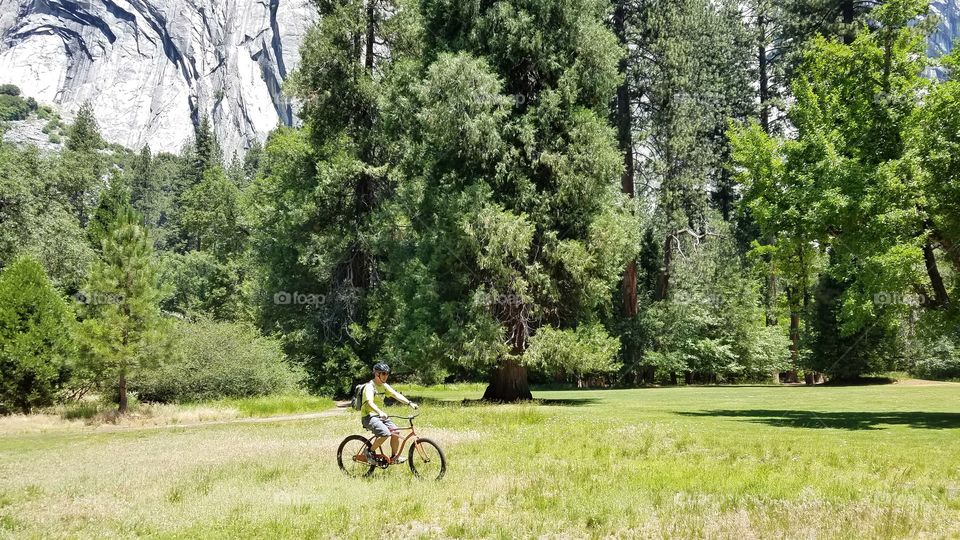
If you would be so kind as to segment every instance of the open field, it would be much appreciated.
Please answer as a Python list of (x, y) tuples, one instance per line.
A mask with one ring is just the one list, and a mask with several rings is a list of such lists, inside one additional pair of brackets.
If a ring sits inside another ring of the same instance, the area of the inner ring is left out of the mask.
[(508, 406), (464, 405), (459, 400), (479, 398), (483, 387), (398, 388), (422, 399), (421, 433), (438, 441), (448, 453), (449, 469), (442, 482), (419, 482), (400, 466), (366, 480), (345, 479), (336, 468), (334, 453), (340, 440), (360, 427), (356, 415), (343, 411), (325, 417), (272, 422), (104, 431), (80, 424), (39, 432), (0, 435), (0, 536), (33, 537), (145, 536), (164, 537), (500, 537), (708, 537), (766, 538), (887, 537), (960, 537), (960, 384), (848, 387), (697, 387), (628, 390), (535, 392), (541, 404)]

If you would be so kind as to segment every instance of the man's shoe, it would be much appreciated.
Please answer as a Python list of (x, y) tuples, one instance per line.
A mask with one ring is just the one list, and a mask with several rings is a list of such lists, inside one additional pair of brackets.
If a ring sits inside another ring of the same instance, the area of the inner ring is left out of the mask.
[(396, 456), (398, 457), (391, 458), (391, 464), (401, 464), (405, 462), (406, 462), (407, 458), (402, 456)]

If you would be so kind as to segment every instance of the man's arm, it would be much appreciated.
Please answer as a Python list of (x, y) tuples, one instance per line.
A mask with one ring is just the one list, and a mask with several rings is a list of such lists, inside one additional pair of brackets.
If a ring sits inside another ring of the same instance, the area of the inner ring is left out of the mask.
[(417, 405), (392, 388), (392, 387), (385, 383), (384, 382), (384, 387), (387, 393), (388, 393), (395, 399), (407, 405), (417, 408)]

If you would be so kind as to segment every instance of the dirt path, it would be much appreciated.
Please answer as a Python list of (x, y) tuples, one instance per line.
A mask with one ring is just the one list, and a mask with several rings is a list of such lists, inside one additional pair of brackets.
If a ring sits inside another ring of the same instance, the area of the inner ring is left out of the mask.
[(154, 425), (123, 425), (101, 424), (93, 428), (97, 431), (127, 431), (180, 428), (188, 428), (236, 424), (260, 424), (315, 419), (348, 414), (349, 410), (338, 404), (336, 408), (319, 412), (272, 416), (265, 417), (239, 418), (182, 423), (174, 423)]

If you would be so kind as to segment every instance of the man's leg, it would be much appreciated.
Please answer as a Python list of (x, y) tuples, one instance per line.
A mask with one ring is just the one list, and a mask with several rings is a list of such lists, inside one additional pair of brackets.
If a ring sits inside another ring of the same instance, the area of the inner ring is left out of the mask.
[(388, 437), (384, 436), (379, 436), (374, 439), (371, 448), (371, 453), (376, 454), (382, 445)]
[(398, 453), (400, 443), (400, 439), (399, 434), (393, 433), (391, 436), (391, 447), (392, 451), (391, 456), (392, 458), (396, 458)]

